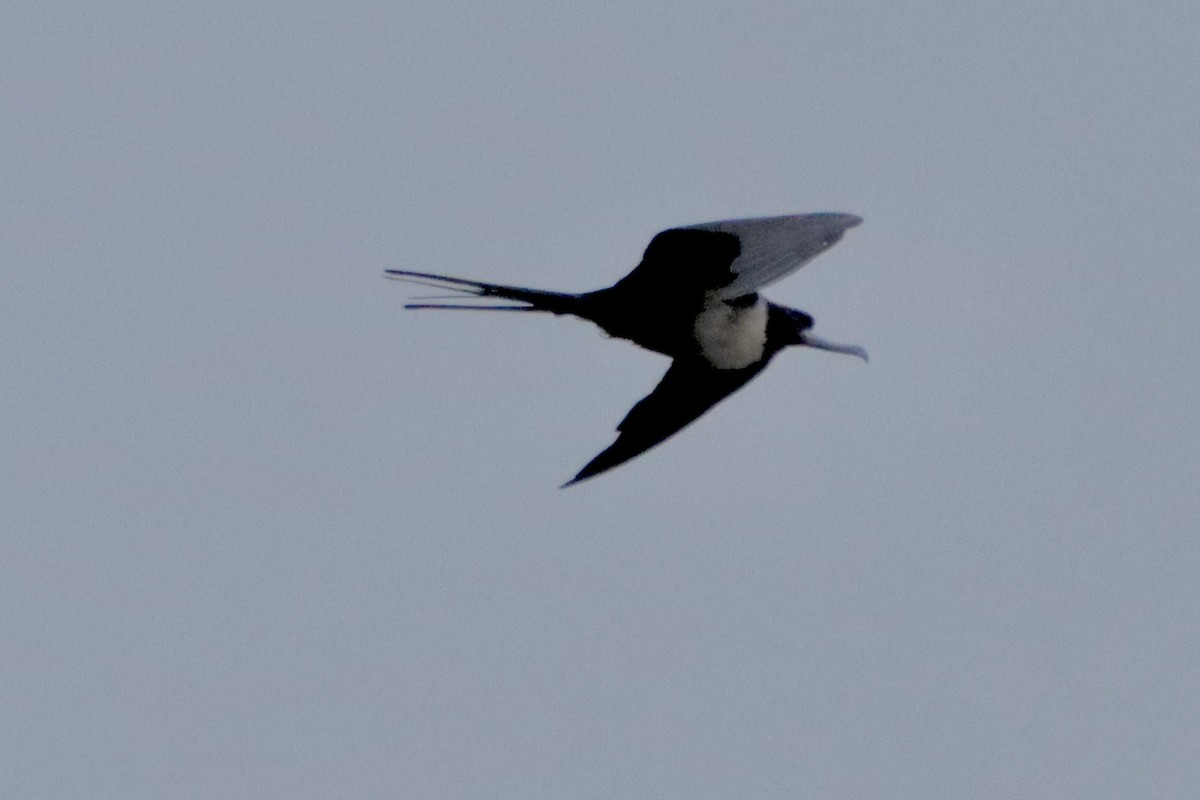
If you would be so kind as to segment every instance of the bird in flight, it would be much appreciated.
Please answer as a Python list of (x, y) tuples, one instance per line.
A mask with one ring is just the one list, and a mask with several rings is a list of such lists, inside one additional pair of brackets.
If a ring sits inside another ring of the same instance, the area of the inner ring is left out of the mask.
[(809, 332), (815, 321), (805, 312), (766, 301), (757, 290), (790, 274), (838, 242), (846, 230), (863, 222), (859, 216), (841, 213), (816, 213), (711, 222), (661, 231), (650, 242), (639, 265), (611, 287), (578, 294), (529, 289), (419, 272), (387, 270), (388, 278), (459, 292), (455, 299), (488, 301), (492, 303), (407, 303), (408, 309), (475, 309), (542, 312), (575, 316), (593, 322), (607, 333), (672, 358), (672, 364), (654, 391), (634, 405), (619, 425), (615, 442), (585, 465), (563, 488), (617, 467), (672, 436), (760, 373), (780, 350), (794, 344), (867, 358), (864, 348), (829, 342)]

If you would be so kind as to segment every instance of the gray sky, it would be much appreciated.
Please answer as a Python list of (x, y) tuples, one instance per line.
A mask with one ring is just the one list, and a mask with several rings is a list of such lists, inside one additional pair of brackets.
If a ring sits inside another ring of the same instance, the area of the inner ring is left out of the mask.
[[(1199, 9), (1195, 3), (876, 3), (344, 3), (17, 3), (0, 34), (0, 264), (0, 528), (0, 794), (6, 797), (821, 798), (1186, 798), (1200, 793), (1200, 282)], [(714, 219), (825, 210), (864, 216), (839, 246), (766, 293), (815, 316), (819, 335), (867, 346), (872, 362), (796, 350), (675, 439), (612, 473), (563, 492), (555, 488), (611, 441), (614, 424), (657, 382), (667, 363), (580, 322), (531, 316), (403, 312), (408, 290), (381, 277), (392, 266), (563, 290), (599, 289), (626, 273), (656, 230)]]

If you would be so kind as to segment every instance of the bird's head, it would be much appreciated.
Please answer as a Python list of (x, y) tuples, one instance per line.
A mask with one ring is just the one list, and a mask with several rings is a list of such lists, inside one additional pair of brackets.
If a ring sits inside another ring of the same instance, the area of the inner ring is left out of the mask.
[(768, 338), (780, 347), (797, 345), (856, 356), (867, 362), (868, 355), (864, 348), (856, 345), (840, 344), (823, 339), (809, 332), (815, 322), (811, 316), (800, 310), (772, 304), (768, 323), (769, 327)]

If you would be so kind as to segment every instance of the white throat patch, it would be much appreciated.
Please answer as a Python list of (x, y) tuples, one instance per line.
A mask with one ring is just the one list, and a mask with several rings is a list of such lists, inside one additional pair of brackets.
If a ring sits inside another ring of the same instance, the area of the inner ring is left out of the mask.
[(744, 308), (733, 307), (711, 293), (708, 302), (696, 319), (694, 326), (694, 334), (704, 358), (718, 369), (740, 369), (755, 363), (761, 359), (765, 349), (768, 308), (765, 300), (760, 296), (752, 307)]

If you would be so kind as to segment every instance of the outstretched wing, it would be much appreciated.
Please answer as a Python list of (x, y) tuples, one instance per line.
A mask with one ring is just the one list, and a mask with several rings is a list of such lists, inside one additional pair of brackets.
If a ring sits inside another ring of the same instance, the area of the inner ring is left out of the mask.
[(711, 222), (663, 231), (651, 241), (639, 266), (614, 287), (634, 291), (640, 295), (686, 303), (694, 301), (708, 291), (717, 291), (720, 297), (727, 299), (746, 295), (789, 274), (838, 242), (846, 230), (861, 223), (861, 217), (842, 213), (817, 213), (802, 215), (754, 218)]
[(730, 284), (736, 276), (729, 270), (742, 250), (737, 234), (693, 227), (669, 229), (658, 233), (648, 245), (638, 266), (608, 290), (623, 297), (626, 303), (637, 303), (649, 308), (685, 309), (690, 312), (699, 309), (703, 304), (706, 293)]
[(611, 469), (637, 456), (671, 436), (695, 420), (715, 404), (748, 382), (766, 366), (766, 360), (742, 369), (734, 370), (716, 369), (697, 359), (676, 359), (653, 392), (638, 402), (617, 427), (618, 437), (612, 445), (594, 458), (563, 488)]

